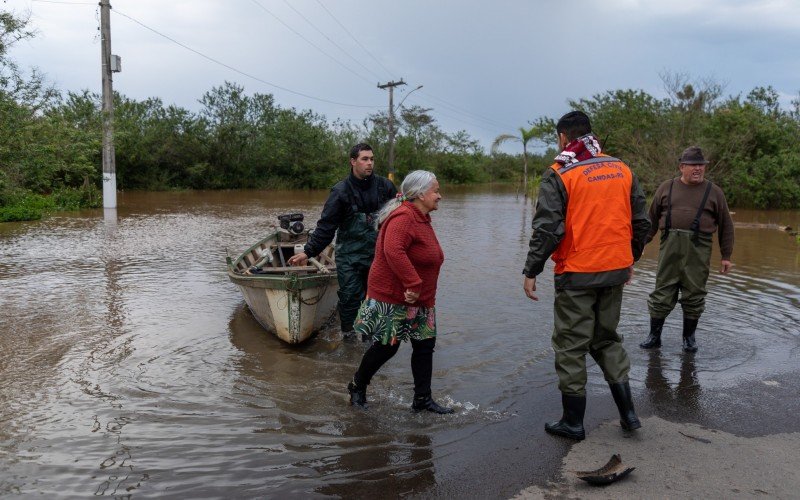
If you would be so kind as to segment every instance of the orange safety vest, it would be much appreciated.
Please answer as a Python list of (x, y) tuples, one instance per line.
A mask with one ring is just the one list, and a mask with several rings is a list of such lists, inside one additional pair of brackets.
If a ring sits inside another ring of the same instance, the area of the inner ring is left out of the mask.
[(566, 189), (568, 203), (566, 211), (566, 233), (552, 256), (556, 275), (568, 272), (594, 273), (622, 269), (630, 266), (634, 263), (631, 245), (632, 237), (632, 211), (630, 199), (633, 176), (628, 166), (619, 159), (604, 154), (570, 165), (555, 164), (551, 167), (561, 179)]

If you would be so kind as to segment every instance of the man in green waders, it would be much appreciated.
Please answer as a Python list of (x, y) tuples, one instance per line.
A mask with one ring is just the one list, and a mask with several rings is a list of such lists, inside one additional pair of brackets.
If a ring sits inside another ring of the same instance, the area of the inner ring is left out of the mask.
[(318, 256), (336, 235), (336, 261), (339, 290), (339, 301), (338, 306), (342, 331), (345, 338), (354, 336), (353, 325), (360, 303), (365, 297), (368, 274), (373, 260), (377, 233), (374, 222), (374, 215), (385, 203), (396, 195), (397, 190), (390, 180), (374, 174), (374, 156), (372, 148), (368, 144), (360, 143), (352, 147), (350, 154), (351, 173), (347, 178), (339, 182), (332, 188), (315, 229), (310, 235), (303, 252), (292, 256), (288, 261), (289, 265), (305, 265), (310, 256)]
[(660, 348), (662, 330), (667, 316), (680, 301), (683, 312), (683, 351), (688, 352), (697, 352), (695, 333), (699, 319), (704, 310), (707, 280), (709, 273), (713, 233), (718, 231), (718, 239), (721, 252), (721, 273), (728, 273), (732, 267), (731, 258), (734, 240), (733, 224), (724, 194), (719, 187), (704, 179), (707, 162), (700, 147), (690, 147), (683, 151), (679, 161), (680, 177), (665, 181), (657, 189), (649, 211), (652, 226), (647, 241), (651, 241), (657, 231), (661, 229), (661, 239), (655, 289), (650, 295), (648, 304), (651, 321), (648, 338), (639, 345), (643, 349)]

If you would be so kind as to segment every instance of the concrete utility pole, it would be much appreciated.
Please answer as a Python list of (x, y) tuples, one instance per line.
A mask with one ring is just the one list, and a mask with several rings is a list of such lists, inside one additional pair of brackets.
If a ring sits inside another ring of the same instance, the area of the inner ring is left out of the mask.
[(391, 81), (382, 85), (378, 83), (378, 88), (384, 89), (389, 88), (389, 144), (388, 167), (388, 177), (391, 181), (395, 181), (394, 156), (394, 142), (395, 138), (394, 121), (393, 88), (400, 85), (406, 85), (402, 78), (397, 82)]
[(113, 139), (113, 100), (110, 29), (110, 5), (109, 0), (100, 0), (101, 38), (102, 93), (103, 134), (102, 141), (103, 187), (103, 208), (117, 208), (116, 190), (115, 153)]

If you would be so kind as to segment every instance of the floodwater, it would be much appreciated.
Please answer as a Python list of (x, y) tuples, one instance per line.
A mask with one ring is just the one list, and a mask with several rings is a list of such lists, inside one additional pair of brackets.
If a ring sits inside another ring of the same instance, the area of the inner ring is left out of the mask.
[[(432, 219), (446, 256), (438, 293), (440, 335), (434, 360), (434, 397), (456, 409), (455, 415), (413, 414), (409, 410), (413, 389), (408, 345), (379, 372), (368, 391), (373, 404), (367, 412), (349, 407), (345, 388), (365, 348), (360, 342), (343, 343), (335, 326), (300, 347), (287, 346), (261, 329), (225, 274), (225, 254), (234, 255), (265, 235), (280, 213), (303, 211), (312, 226), (328, 193), (244, 191), (173, 193), (120, 193), (117, 213), (94, 211), (57, 215), (36, 223), (0, 223), (0, 495), (152, 497), (412, 496), (504, 498), (535, 482), (545, 481), (560, 462), (567, 445), (543, 433), (541, 423), (560, 414), (550, 343), (553, 293), (550, 267), (539, 280), (540, 302), (528, 301), (521, 288), (532, 210), (507, 187), (450, 188), (443, 185), (444, 198)], [(800, 335), (800, 244), (772, 225), (800, 226), (800, 211), (764, 212), (736, 210), (735, 268), (728, 277), (712, 272), (707, 308), (698, 331), (699, 352), (690, 358), (680, 352), (680, 312), (668, 318), (661, 353), (646, 353), (635, 347), (647, 330), (646, 298), (654, 283), (656, 244), (650, 244), (626, 293), (620, 329), (632, 358), (631, 384), (644, 412), (671, 407), (678, 398), (689, 406), (685, 419), (700, 421), (716, 409), (708, 395), (797, 370)], [(590, 369), (588, 425), (613, 417), (613, 407), (596, 365)]]

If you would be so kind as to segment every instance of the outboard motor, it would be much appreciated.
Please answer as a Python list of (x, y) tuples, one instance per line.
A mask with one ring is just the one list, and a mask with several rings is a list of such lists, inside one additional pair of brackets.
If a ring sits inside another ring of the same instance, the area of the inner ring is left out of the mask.
[(300, 234), (304, 231), (304, 225), (302, 221), (304, 220), (304, 215), (301, 213), (295, 213), (293, 214), (284, 214), (278, 216), (281, 228), (286, 230), (295, 235)]

